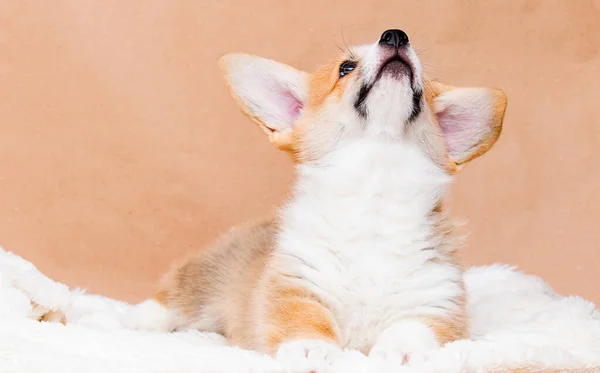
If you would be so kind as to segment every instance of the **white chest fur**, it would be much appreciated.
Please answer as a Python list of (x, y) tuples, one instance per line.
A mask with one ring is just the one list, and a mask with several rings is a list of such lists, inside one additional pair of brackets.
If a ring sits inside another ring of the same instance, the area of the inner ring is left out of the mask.
[(452, 301), (460, 292), (460, 271), (452, 266), (433, 260), (437, 254), (432, 240), (434, 225), (429, 219), (430, 213), (445, 192), (450, 178), (432, 162), (415, 146), (408, 143), (383, 143), (363, 140), (342, 146), (319, 164), (298, 166), (298, 181), (292, 202), (282, 210), (282, 231), (278, 240), (277, 255), (285, 273), (297, 278), (302, 286), (307, 286), (331, 307), (338, 323), (343, 344), (347, 347), (364, 350), (369, 348), (383, 329), (403, 317), (414, 315), (436, 315), (452, 306)]

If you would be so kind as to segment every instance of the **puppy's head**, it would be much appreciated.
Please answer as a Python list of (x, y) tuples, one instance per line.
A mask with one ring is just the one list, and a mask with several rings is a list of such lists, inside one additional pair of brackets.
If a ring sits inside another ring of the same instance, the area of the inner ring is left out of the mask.
[(343, 144), (357, 139), (368, 138), (384, 141), (415, 142), (432, 161), (452, 173), (468, 162), (488, 151), (500, 135), (506, 104), (504, 92), (489, 88), (465, 88), (449, 86), (429, 80), (423, 76), (422, 67), (405, 33), (399, 30), (386, 30), (374, 44), (353, 47), (313, 73), (308, 73), (268, 59), (242, 54), (229, 54), (221, 58), (220, 63), (234, 98), (243, 111), (262, 128), (274, 145), (293, 154), (297, 163), (317, 160)]

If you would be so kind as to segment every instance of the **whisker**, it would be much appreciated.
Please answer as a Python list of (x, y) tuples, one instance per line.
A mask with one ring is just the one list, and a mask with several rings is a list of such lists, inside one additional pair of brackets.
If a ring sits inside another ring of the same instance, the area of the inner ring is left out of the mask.
[(416, 54), (420, 57), (423, 54), (427, 52), (427, 48), (420, 48), (418, 49), (414, 49)]
[(346, 41), (344, 34), (344, 29), (343, 22), (340, 26), (340, 31), (343, 43), (344, 43), (345, 48), (348, 52), (349, 49), (348, 44)]

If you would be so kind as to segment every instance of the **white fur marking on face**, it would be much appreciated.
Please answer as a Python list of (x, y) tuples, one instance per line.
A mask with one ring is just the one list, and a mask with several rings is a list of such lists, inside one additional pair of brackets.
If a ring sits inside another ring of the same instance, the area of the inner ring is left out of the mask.
[[(367, 89), (368, 95), (357, 109), (362, 110), (362, 115), (367, 121), (366, 129), (372, 134), (399, 139), (404, 132), (405, 123), (416, 118), (411, 118), (415, 110), (415, 97), (420, 97), (423, 88), (422, 77), (422, 69), (418, 57), (412, 48), (408, 46), (398, 51), (398, 55), (394, 57), (394, 53), (376, 43), (368, 47), (360, 47), (359, 49), (362, 54), (360, 72), (362, 79), (360, 83), (362, 89)], [(403, 72), (381, 72), (382, 66), (392, 58), (401, 58), (411, 68), (409, 73), (408, 68)], [(421, 105), (420, 101), (416, 105)]]
[(397, 78), (383, 76), (374, 86), (366, 102), (367, 104), (369, 116), (368, 120), (370, 125), (367, 128), (368, 132), (379, 133), (383, 133), (393, 138), (398, 138), (404, 133), (405, 123), (410, 116), (413, 110), (413, 93), (408, 76)]

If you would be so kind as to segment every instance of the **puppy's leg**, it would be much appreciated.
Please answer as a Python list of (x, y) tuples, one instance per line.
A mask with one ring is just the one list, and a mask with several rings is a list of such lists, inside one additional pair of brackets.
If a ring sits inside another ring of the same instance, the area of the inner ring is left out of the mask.
[(190, 327), (207, 315), (205, 311), (210, 304), (213, 297), (208, 293), (214, 293), (214, 284), (215, 280), (206, 274), (208, 268), (206, 255), (199, 254), (187, 257), (175, 263), (159, 283), (158, 290), (153, 298), (144, 301), (136, 305), (125, 315), (124, 325), (130, 329), (163, 332), (169, 332)]
[(417, 318), (409, 318), (398, 321), (383, 331), (370, 351), (369, 356), (381, 359), (390, 359), (395, 360), (401, 365), (425, 359), (429, 353), (436, 351), (445, 343), (462, 338), (466, 336), (466, 326), (462, 320), (455, 318), (421, 317)]
[(267, 350), (281, 360), (300, 360), (327, 361), (335, 358), (341, 351), (337, 329), (332, 315), (328, 308), (309, 292), (305, 289), (271, 281), (266, 291), (267, 293), (262, 306), (263, 324), (258, 329), (262, 329), (262, 338)]

